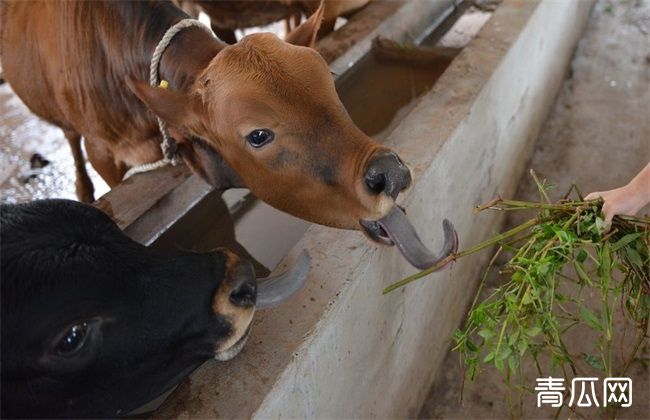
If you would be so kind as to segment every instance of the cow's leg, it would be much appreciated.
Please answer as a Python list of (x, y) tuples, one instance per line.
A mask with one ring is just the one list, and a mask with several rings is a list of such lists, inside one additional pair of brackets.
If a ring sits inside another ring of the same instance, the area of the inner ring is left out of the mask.
[(342, 6), (341, 1), (330, 1), (325, 3), (325, 9), (322, 21), (318, 33), (318, 39), (321, 39), (325, 36), (334, 31), (335, 24), (337, 19), (340, 14)]
[(301, 21), (301, 14), (300, 12), (289, 15), (285, 19), (285, 34), (288, 34), (293, 31), (296, 27), (300, 25)]
[(290, 33), (292, 29), (291, 26), (291, 16), (290, 16), (284, 19), (285, 26), (285, 34), (286, 34)]
[(226, 29), (220, 28), (212, 24), (212, 29), (219, 39), (226, 43), (231, 45), (237, 43), (237, 39), (234, 30), (230, 29)]
[(67, 139), (71, 149), (74, 161), (76, 172), (76, 193), (79, 200), (85, 203), (92, 203), (94, 200), (94, 189), (93, 184), (88, 175), (85, 164), (85, 159), (81, 147), (81, 138), (80, 134), (73, 130), (67, 129), (63, 129), (64, 134)]
[(334, 19), (323, 20), (323, 21), (320, 28), (319, 29), (318, 35), (318, 39), (321, 39), (329, 34), (334, 31), (335, 26), (336, 22), (336, 17), (332, 18)]
[(100, 142), (86, 139), (85, 145), (88, 154), (88, 158), (93, 167), (111, 188), (119, 184), (122, 180), (127, 169), (125, 164), (116, 160), (113, 153)]

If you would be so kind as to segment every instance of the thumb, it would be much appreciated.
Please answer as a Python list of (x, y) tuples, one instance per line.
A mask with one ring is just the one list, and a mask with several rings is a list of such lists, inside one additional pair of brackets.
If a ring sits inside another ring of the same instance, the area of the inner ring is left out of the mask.
[(591, 192), (584, 198), (586, 202), (587, 201), (594, 200), (602, 197), (602, 193), (600, 192)]
[(606, 202), (603, 206), (602, 211), (605, 217), (604, 221), (605, 225), (605, 232), (609, 231), (610, 230), (612, 221), (614, 216), (614, 212), (610, 205), (609, 206)]

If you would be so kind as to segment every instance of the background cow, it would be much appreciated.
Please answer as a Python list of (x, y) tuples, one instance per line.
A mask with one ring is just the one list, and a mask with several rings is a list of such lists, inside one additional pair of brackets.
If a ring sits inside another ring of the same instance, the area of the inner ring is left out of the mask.
[(225, 251), (202, 254), (161, 251), (144, 247), (127, 238), (107, 216), (93, 207), (68, 200), (50, 200), (18, 205), (1, 205), (0, 212), (1, 303), (2, 417), (103, 416), (123, 415), (168, 390), (209, 357), (226, 360), (235, 356), (242, 348), (248, 336), (256, 302), (256, 282), (250, 264)]
[[(176, 0), (184, 10), (197, 18), (200, 10), (204, 12), (210, 17), (213, 31), (224, 41), (230, 44), (238, 42), (234, 30), (254, 27), (265, 26), (284, 19), (287, 24), (286, 32), (289, 33), (298, 26), (302, 15), (309, 16), (316, 12), (322, 0)], [(318, 32), (318, 39), (333, 31), (338, 16), (347, 16), (366, 5), (371, 0), (323, 0), (324, 8), (322, 24)], [(291, 23), (296, 23), (293, 27)]]

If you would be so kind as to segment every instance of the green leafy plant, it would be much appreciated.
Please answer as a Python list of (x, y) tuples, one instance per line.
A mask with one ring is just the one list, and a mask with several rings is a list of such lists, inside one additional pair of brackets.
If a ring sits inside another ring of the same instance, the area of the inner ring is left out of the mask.
[[(523, 359), (530, 358), (542, 376), (539, 358), (542, 354), (549, 356), (552, 371), (561, 373), (566, 378), (579, 372), (576, 354), (586, 364), (610, 376), (624, 376), (646, 337), (650, 312), (650, 219), (616, 215), (608, 232), (601, 215), (601, 200), (585, 201), (575, 186), (558, 202), (552, 203), (547, 194), (550, 187), (532, 174), (541, 194), (541, 202), (527, 202), (495, 199), (475, 210), (521, 211), (529, 210), (537, 213), (535, 217), (508, 231), (469, 249), (450, 256), (443, 264), (495, 245), (498, 249), (485, 272), (464, 326), (454, 334), (455, 348), (466, 368), (467, 378), (474, 379), (482, 366), (492, 365), (505, 374), (508, 384), (512, 376), (520, 374)], [(637, 326), (637, 338), (622, 366), (615, 366), (612, 360), (613, 336), (613, 314), (620, 303), (625, 314)], [(574, 349), (567, 349), (564, 338), (576, 325), (585, 324), (597, 334), (598, 355)], [(502, 252), (508, 252), (512, 255), (500, 271), (508, 279), (481, 301), (488, 273)], [(433, 267), (387, 287), (386, 293), (425, 276), (438, 267)], [(600, 295), (599, 311), (590, 310), (583, 297), (585, 292)], [(570, 199), (572, 193), (578, 197)]]

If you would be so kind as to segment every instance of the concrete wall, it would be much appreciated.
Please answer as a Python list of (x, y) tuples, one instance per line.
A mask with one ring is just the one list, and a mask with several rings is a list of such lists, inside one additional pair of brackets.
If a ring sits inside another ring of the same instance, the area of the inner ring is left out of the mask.
[[(312, 271), (307, 287), (287, 305), (258, 314), (250, 342), (240, 356), (227, 364), (210, 363), (196, 373), (156, 415), (162, 416), (225, 417), (400, 417), (416, 415), (449, 345), (451, 334), (461, 322), (489, 253), (465, 258), (449, 269), (383, 297), (380, 290), (414, 271), (395, 249), (371, 245), (358, 233), (312, 226), (291, 255), (307, 248), (312, 256)], [(499, 228), (502, 220), (496, 212), (473, 216), (472, 207), (500, 193), (511, 196), (532, 148), (532, 143), (556, 93), (593, 1), (505, 1), (477, 36), (388, 139), (414, 170), (416, 184), (402, 203), (423, 239), (435, 249), (441, 244), (441, 219), (450, 218), (458, 229), (462, 249), (488, 237)]]

